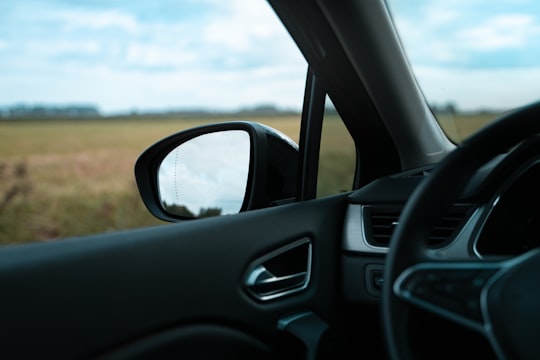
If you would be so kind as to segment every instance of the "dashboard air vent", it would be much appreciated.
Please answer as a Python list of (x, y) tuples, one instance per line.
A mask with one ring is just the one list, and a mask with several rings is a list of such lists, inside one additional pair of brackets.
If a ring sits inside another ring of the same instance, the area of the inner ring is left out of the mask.
[[(371, 245), (381, 247), (388, 247), (393, 232), (398, 223), (399, 217), (401, 212), (401, 208), (396, 206), (365, 206), (363, 211), (364, 215), (364, 227), (367, 240)], [(473, 206), (468, 204), (457, 204), (452, 206), (449, 212), (444, 216), (440, 220), (434, 227), (428, 241), (431, 246), (435, 247), (444, 245), (453, 239), (458, 233), (469, 217), (472, 212)]]
[(369, 207), (367, 207), (365, 212), (364, 221), (366, 232), (368, 242), (372, 245), (377, 246), (388, 246), (394, 229), (397, 224), (400, 213), (399, 211), (395, 211), (388, 209), (380, 209)]

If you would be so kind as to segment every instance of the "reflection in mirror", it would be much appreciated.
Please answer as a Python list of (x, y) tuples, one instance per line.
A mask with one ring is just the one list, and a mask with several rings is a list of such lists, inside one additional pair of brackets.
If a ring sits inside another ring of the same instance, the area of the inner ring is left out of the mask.
[(178, 146), (167, 155), (160, 165), (158, 175), (158, 187), (161, 204), (170, 214), (192, 217), (206, 217), (238, 213), (241, 209), (244, 199), (249, 171), (250, 155), (250, 135), (244, 130), (229, 130), (200, 135)]

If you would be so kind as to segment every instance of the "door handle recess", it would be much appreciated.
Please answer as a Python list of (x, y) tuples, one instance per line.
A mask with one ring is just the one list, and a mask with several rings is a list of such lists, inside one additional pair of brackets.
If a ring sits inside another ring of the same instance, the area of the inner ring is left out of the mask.
[(263, 296), (285, 291), (303, 286), (307, 277), (307, 272), (303, 272), (281, 276), (275, 276), (260, 264), (259, 266), (252, 270), (252, 271), (246, 282), (246, 286), (253, 292)]
[(248, 269), (243, 285), (246, 291), (256, 298), (265, 301), (294, 293), (307, 288), (310, 279), (311, 271), (311, 240), (307, 237), (278, 249), (258, 259), (252, 263)]

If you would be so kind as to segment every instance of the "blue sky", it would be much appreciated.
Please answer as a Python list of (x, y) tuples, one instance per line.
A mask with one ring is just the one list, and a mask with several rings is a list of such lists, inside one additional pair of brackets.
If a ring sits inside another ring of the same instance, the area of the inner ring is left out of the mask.
[(505, 109), (538, 100), (540, 96), (540, 3), (536, 0), (504, 0), (490, 1), (468, 0), (435, 1), (425, 0), (387, 0), (396, 15), (395, 20), (411, 62), (427, 97), (433, 102), (443, 103), (448, 100), (456, 102), (461, 109), (495, 108)]
[[(0, 5), (0, 106), (19, 104), (96, 104), (103, 113), (204, 107), (229, 110), (271, 103), (284, 108), (298, 108), (302, 102), (306, 63), (265, 1), (171, 0), (160, 1), (80, 0), (1, 0)], [(455, 102), (462, 109), (494, 107), (505, 108), (536, 100), (540, 90), (540, 2), (530, 0), (496, 1), (457, 0), (447, 1), (388, 0), (419, 81), (431, 103)]]
[(19, 103), (96, 103), (103, 112), (111, 113), (120, 111), (189, 108), (209, 108), (230, 109), (273, 103), (286, 108), (301, 105), (307, 64), (266, 2), (218, 1), (183, 1), (167, 0), (162, 2), (152, 1), (87, 0), (83, 1), (54, 0), (42, 1), (1, 0), (0, 5), (0, 105)]

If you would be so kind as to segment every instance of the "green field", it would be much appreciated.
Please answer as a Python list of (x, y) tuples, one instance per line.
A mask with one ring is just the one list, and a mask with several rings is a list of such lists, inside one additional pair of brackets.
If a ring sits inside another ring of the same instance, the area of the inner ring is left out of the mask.
[[(222, 118), (202, 120), (198, 119), (154, 119), (37, 121), (0, 121), (0, 244), (46, 241), (60, 238), (155, 225), (166, 224), (150, 215), (138, 195), (133, 173), (133, 166), (139, 154), (156, 141), (170, 134), (201, 124), (226, 120)], [(351, 140), (346, 138), (344, 126), (340, 121), (334, 120), (325, 123), (321, 157), (319, 186), (318, 195), (324, 195), (349, 190), (354, 169), (354, 150)], [(475, 115), (456, 118), (444, 117), (443, 122), (444, 129), (456, 139), (461, 139), (469, 132), (484, 124), (490, 116)], [(256, 118), (251, 120), (261, 122), (280, 130), (298, 142), (299, 118), (289, 117)]]
[(445, 132), (453, 141), (458, 143), (465, 139), (469, 135), (495, 119), (500, 114), (494, 113), (479, 113), (475, 114), (438, 114), (437, 118), (441, 126)]
[[(139, 154), (156, 141), (170, 134), (205, 123), (225, 121), (221, 118), (204, 120), (176, 119), (121, 120), (21, 121), (0, 121), (0, 244), (45, 241), (53, 239), (161, 224), (165, 223), (153, 217), (145, 208), (138, 194), (133, 173), (133, 166)], [(293, 118), (275, 118), (253, 119), (268, 124), (289, 134), (296, 142), (300, 122)]]

